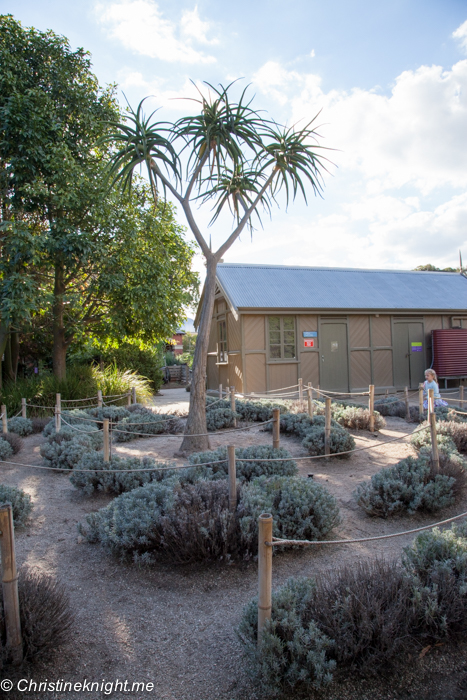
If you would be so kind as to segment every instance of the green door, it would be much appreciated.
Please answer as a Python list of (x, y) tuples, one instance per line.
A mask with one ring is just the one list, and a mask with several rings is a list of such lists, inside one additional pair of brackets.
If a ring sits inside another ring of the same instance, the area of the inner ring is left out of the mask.
[(425, 365), (424, 338), (423, 337), (423, 324), (420, 322), (395, 322), (394, 327), (394, 382), (397, 389), (401, 389), (406, 386), (414, 389), (418, 388), (418, 384), (423, 381)]
[(344, 323), (323, 323), (321, 326), (321, 336), (319, 340), (320, 348), (320, 386), (323, 390), (340, 391), (349, 391), (348, 363), (347, 330), (347, 325)]

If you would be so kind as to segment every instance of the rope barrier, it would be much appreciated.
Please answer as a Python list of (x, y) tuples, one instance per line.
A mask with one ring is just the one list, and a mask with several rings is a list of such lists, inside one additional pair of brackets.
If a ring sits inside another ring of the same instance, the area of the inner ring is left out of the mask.
[(211, 436), (216, 435), (224, 435), (228, 433), (238, 432), (252, 429), (273, 422), (273, 418), (269, 420), (259, 423), (255, 423), (249, 426), (241, 428), (228, 429), (226, 430), (209, 432), (202, 434), (181, 434), (183, 433), (173, 434), (162, 433), (156, 434), (147, 434), (136, 431), (131, 431), (119, 430), (118, 428), (114, 428), (114, 432), (118, 432), (126, 434), (132, 434), (144, 437), (163, 437), (170, 438)]
[(90, 401), (98, 398), (97, 394), (96, 396), (82, 398), (80, 399), (61, 399), (61, 402), (64, 403), (74, 402), (75, 403), (77, 402)]
[(168, 471), (178, 469), (193, 469), (199, 467), (228, 462), (228, 458), (225, 459), (198, 464), (176, 465), (169, 467), (157, 467), (143, 468), (119, 470), (120, 469), (81, 469), (77, 468), (69, 469), (65, 469), (61, 467), (51, 467), (39, 465), (32, 465), (4, 460), (0, 463), (30, 468), (53, 471), (66, 472), (79, 472), (118, 473), (140, 472), (161, 471)]
[(374, 541), (388, 539), (401, 536), (413, 534), (439, 526), (444, 525), (467, 516), (467, 512), (430, 525), (401, 532), (384, 535), (362, 538), (358, 538), (346, 540), (324, 540), (319, 541), (299, 540), (284, 540), (277, 538), (273, 538), (272, 542), (264, 542), (267, 546), (272, 547), (280, 545), (291, 545), (304, 546), (311, 545), (334, 544), (350, 544)]

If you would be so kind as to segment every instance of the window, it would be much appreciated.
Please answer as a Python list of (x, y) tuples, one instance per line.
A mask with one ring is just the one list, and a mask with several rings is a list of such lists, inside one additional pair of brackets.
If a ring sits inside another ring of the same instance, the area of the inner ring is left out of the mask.
[(228, 363), (227, 344), (227, 339), (226, 320), (218, 321), (218, 363)]
[(292, 316), (269, 316), (269, 358), (272, 360), (277, 360), (296, 359), (295, 338), (295, 318)]

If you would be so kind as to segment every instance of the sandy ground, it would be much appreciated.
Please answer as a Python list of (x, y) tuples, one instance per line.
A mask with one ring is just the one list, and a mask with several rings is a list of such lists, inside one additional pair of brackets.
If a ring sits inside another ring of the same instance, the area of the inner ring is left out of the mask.
[[(16, 530), (17, 564), (35, 567), (59, 577), (68, 590), (76, 617), (72, 641), (48, 663), (31, 671), (34, 681), (120, 681), (154, 683), (154, 691), (120, 692), (46, 692), (20, 693), (16, 697), (58, 700), (87, 698), (94, 700), (108, 697), (167, 700), (253, 700), (259, 696), (246, 672), (235, 630), (244, 606), (257, 592), (257, 570), (256, 563), (189, 567), (156, 566), (147, 570), (121, 563), (104, 553), (98, 545), (87, 544), (78, 537), (77, 523), (110, 501), (108, 496), (85, 497), (71, 485), (67, 475), (2, 464), (2, 482), (21, 487), (33, 497), (34, 509), (29, 526)], [(384, 445), (385, 440), (413, 431), (414, 426), (393, 417), (376, 437), (366, 432), (355, 433), (357, 447), (375, 445), (375, 449), (357, 453), (347, 460), (299, 461), (302, 476), (311, 473), (337, 497), (343, 521), (331, 538), (348, 538), (378, 535), (414, 528), (467, 510), (467, 500), (441, 513), (439, 518), (416, 516), (386, 520), (368, 518), (351, 497), (355, 486), (383, 467), (413, 453), (407, 439)], [(406, 676), (357, 683), (349, 677), (348, 683), (318, 696), (325, 700), (415, 698), (419, 700), (459, 700), (467, 697), (467, 668), (464, 648), (454, 652), (440, 648), (426, 655)], [(376, 556), (397, 557), (413, 537), (405, 536), (375, 543), (308, 548), (302, 552), (290, 551), (273, 558), (273, 584), (275, 588), (292, 576), (310, 576), (345, 563)], [(182, 439), (160, 436), (112, 446), (115, 453), (135, 456), (152, 455), (162, 460), (172, 459)], [(212, 436), (212, 447), (233, 443), (239, 446), (270, 443), (272, 437), (255, 426), (251, 431)], [(164, 410), (188, 408), (189, 395), (184, 389), (166, 390), (154, 402)], [(13, 461), (40, 465), (41, 434), (24, 439), (24, 447)], [(281, 444), (298, 457), (306, 455), (298, 439), (281, 437)]]

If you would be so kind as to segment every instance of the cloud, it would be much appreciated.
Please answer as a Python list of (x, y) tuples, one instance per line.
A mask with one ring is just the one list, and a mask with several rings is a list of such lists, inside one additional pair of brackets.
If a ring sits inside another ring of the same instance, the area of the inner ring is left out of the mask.
[(216, 42), (207, 38), (207, 33), (210, 27), (209, 23), (201, 20), (196, 7), (193, 11), (184, 12), (181, 19), (179, 28), (171, 21), (164, 18), (157, 3), (152, 0), (123, 0), (122, 2), (112, 3), (108, 5), (98, 4), (96, 10), (100, 22), (107, 27), (111, 36), (119, 41), (128, 49), (140, 54), (165, 61), (198, 64), (214, 63), (217, 59), (213, 56), (206, 55), (194, 48), (191, 44), (195, 41), (206, 44), (211, 44)]
[(397, 77), (389, 94), (385, 95), (376, 90), (355, 89), (349, 92), (333, 90), (324, 93), (319, 75), (287, 70), (276, 62), (267, 62), (256, 72), (253, 81), (260, 91), (286, 108), (286, 117), (293, 122), (310, 119), (322, 108), (321, 119), (325, 125), (321, 131), (327, 137), (323, 143), (341, 151), (331, 155), (331, 159), (341, 168), (358, 171), (366, 178), (369, 191), (378, 191), (410, 184), (425, 194), (438, 187), (451, 186), (459, 189), (467, 186), (467, 151), (465, 147), (467, 115), (467, 59), (456, 63), (449, 71), (437, 66), (421, 66), (417, 70), (405, 71)]
[(452, 35), (455, 39), (459, 40), (461, 46), (467, 54), (467, 20), (455, 30)]

